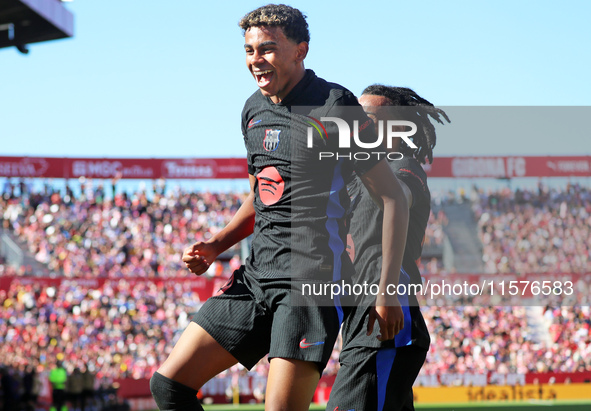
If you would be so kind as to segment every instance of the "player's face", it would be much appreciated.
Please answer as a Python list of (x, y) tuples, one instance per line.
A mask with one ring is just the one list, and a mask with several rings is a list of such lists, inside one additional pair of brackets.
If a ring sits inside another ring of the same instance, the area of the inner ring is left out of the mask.
[[(393, 120), (391, 111), (386, 108), (392, 105), (392, 103), (388, 98), (381, 96), (363, 94), (358, 100), (369, 118), (373, 119), (376, 134), (379, 134), (379, 121), (382, 121), (382, 135), (386, 136), (386, 130), (387, 120)], [(396, 151), (400, 143), (399, 139), (394, 139), (392, 142), (392, 150)], [(399, 131), (404, 131), (404, 126), (394, 126), (392, 130)]]
[(364, 94), (359, 98), (359, 102), (362, 106), (367, 115), (374, 121), (376, 135), (379, 131), (378, 126), (378, 121), (382, 120), (386, 120), (384, 111), (380, 108), (391, 104), (390, 100), (385, 97), (381, 96), (369, 95)]
[(280, 27), (259, 26), (249, 28), (245, 34), (246, 63), (263, 95), (270, 97), (274, 103), (280, 102), (302, 78), (304, 74), (303, 61), (308, 51), (308, 44), (304, 42), (298, 44), (287, 38)]

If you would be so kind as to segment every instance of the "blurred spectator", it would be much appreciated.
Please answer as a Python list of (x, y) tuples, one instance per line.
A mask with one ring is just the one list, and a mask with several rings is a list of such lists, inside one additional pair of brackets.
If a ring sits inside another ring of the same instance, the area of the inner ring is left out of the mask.
[(2, 390), (2, 399), (3, 409), (7, 410), (16, 409), (18, 401), (18, 383), (12, 373), (11, 369), (4, 367), (0, 362), (0, 387)]
[(50, 372), (49, 376), (49, 380), (52, 386), (52, 405), (49, 411), (67, 411), (66, 402), (66, 393), (67, 373), (65, 369), (62, 365), (61, 361), (57, 361), (55, 366)]
[(84, 386), (84, 378), (79, 368), (74, 368), (73, 372), (67, 377), (66, 389), (66, 393), (68, 400), (70, 404), (70, 409), (76, 411), (80, 411), (82, 407), (82, 398)]
[(26, 368), (26, 371), (23, 378), (23, 387), (22, 404), (24, 405), (24, 409), (28, 411), (35, 411), (37, 408), (37, 402), (39, 394), (41, 390), (41, 384), (42, 384), (34, 366), (29, 364)]
[(443, 242), (445, 234), (444, 235), (443, 229), (448, 223), (447, 217), (442, 209), (441, 209), (435, 213), (431, 212), (428, 223), (425, 233), (425, 240), (424, 244), (427, 245), (433, 244), (436, 245), (441, 246)]
[(94, 409), (95, 403), (95, 377), (94, 373), (90, 369), (90, 367), (85, 365), (83, 369), (83, 382), (82, 405), (82, 411), (85, 411), (87, 406)]

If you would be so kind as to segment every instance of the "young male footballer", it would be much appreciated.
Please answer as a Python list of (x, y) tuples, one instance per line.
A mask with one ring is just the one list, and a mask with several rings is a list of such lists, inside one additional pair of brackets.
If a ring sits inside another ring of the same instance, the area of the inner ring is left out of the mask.
[[(242, 131), (246, 147), (251, 192), (228, 225), (208, 241), (197, 243), (185, 250), (183, 261), (194, 274), (202, 274), (221, 252), (253, 233), (251, 251), (244, 267), (234, 272), (228, 284), (215, 296), (208, 299), (184, 332), (168, 357), (151, 379), (151, 390), (160, 410), (201, 410), (195, 395), (199, 388), (215, 375), (239, 362), (249, 369), (268, 353), (270, 364), (266, 393), (265, 410), (308, 410), (319, 378), (330, 356), (342, 319), (342, 307), (335, 301), (303, 295), (301, 285), (311, 282), (325, 284), (352, 275), (352, 264), (346, 252), (346, 214), (349, 198), (345, 187), (355, 171), (384, 210), (383, 283), (396, 282), (400, 271), (408, 221), (408, 207), (401, 188), (386, 162), (373, 159), (358, 161), (350, 154), (357, 148), (348, 148), (339, 159), (319, 159), (319, 151), (334, 152), (340, 149), (342, 133), (336, 122), (323, 124), (321, 118), (354, 118), (359, 141), (375, 141), (373, 127), (352, 93), (339, 85), (327, 82), (304, 68), (310, 38), (305, 18), (299, 10), (285, 5), (267, 5), (248, 13), (238, 24), (244, 30), (246, 63), (259, 89), (246, 101), (242, 114)], [(383, 339), (392, 339), (403, 326), (403, 313), (396, 297), (382, 296), (376, 300), (376, 313)]]
[[(430, 213), (430, 193), (425, 172), (420, 164), (432, 161), (432, 151), (436, 142), (436, 135), (430, 117), (443, 124), (441, 117), (449, 121), (446, 114), (408, 88), (373, 85), (364, 90), (359, 100), (367, 114), (374, 122), (377, 134), (391, 120), (403, 120), (412, 122), (418, 129), (411, 139), (417, 148), (412, 148), (400, 140), (396, 140), (388, 151), (402, 155), (387, 162), (399, 180), (405, 194), (410, 211), (408, 230), (401, 273), (398, 284), (399, 299), (404, 313), (404, 327), (393, 340), (384, 341), (378, 338), (374, 327), (376, 312), (371, 299), (359, 299), (358, 304), (345, 309), (345, 319), (343, 325), (343, 347), (340, 356), (341, 365), (331, 392), (327, 410), (383, 411), (414, 410), (412, 386), (425, 360), (430, 342), (429, 334), (418, 305), (416, 294), (410, 291), (409, 284), (422, 284), (417, 262), (421, 255), (422, 244)], [(381, 280), (379, 275), (382, 263), (382, 212), (372, 201), (370, 194), (359, 180), (354, 180), (348, 187), (352, 202), (350, 226), (350, 249), (355, 251), (353, 257), (356, 274), (353, 283), (377, 284)]]

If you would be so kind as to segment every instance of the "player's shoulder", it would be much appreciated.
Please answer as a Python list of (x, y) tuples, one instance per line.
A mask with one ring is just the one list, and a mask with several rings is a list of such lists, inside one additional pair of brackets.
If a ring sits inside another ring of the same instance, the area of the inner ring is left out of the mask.
[(307, 96), (315, 100), (313, 105), (319, 106), (344, 105), (358, 105), (357, 99), (351, 91), (338, 83), (330, 82), (316, 75), (313, 71), (309, 70), (314, 77), (308, 86), (311, 93), (307, 93)]
[(408, 185), (412, 182), (410, 186), (418, 188), (423, 192), (428, 193), (429, 191), (427, 183), (427, 175), (420, 163), (413, 156), (405, 155), (402, 159), (389, 161), (390, 166), (396, 176)]
[(268, 103), (268, 102), (265, 96), (263, 96), (262, 92), (258, 89), (246, 100), (243, 108), (242, 115), (244, 119), (248, 112), (255, 108), (257, 108), (264, 104)]
[(333, 103), (336, 105), (359, 105), (358, 101), (356, 97), (350, 90), (343, 86), (337, 83), (329, 82), (325, 82), (327, 87), (329, 91), (329, 96), (328, 101)]
[(415, 174), (426, 180), (426, 173), (421, 165), (417, 159), (410, 155), (404, 155), (401, 159), (391, 160), (389, 162), (391, 169), (395, 172), (408, 173)]

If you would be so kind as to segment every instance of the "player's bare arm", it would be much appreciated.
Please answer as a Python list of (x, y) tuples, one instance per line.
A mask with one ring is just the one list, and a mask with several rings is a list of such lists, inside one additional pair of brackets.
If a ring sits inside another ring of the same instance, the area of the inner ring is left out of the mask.
[(377, 320), (380, 328), (380, 334), (379, 339), (383, 341), (391, 339), (404, 327), (404, 317), (397, 296), (387, 294), (386, 289), (389, 284), (398, 285), (400, 271), (405, 248), (409, 211), (407, 198), (400, 183), (391, 170), (386, 161), (381, 161), (360, 178), (372, 197), (383, 210), (382, 235), (382, 268), (378, 295), (376, 299), (375, 308), (370, 314), (368, 326), (368, 333), (372, 333), (375, 320)]
[(184, 250), (182, 260), (190, 271), (196, 275), (200, 275), (207, 271), (210, 265), (217, 257), (220, 254), (235, 244), (252, 234), (254, 226), (255, 211), (253, 206), (255, 177), (249, 174), (250, 191), (246, 199), (232, 219), (225, 228), (216, 234), (209, 240), (202, 242), (197, 242)]

